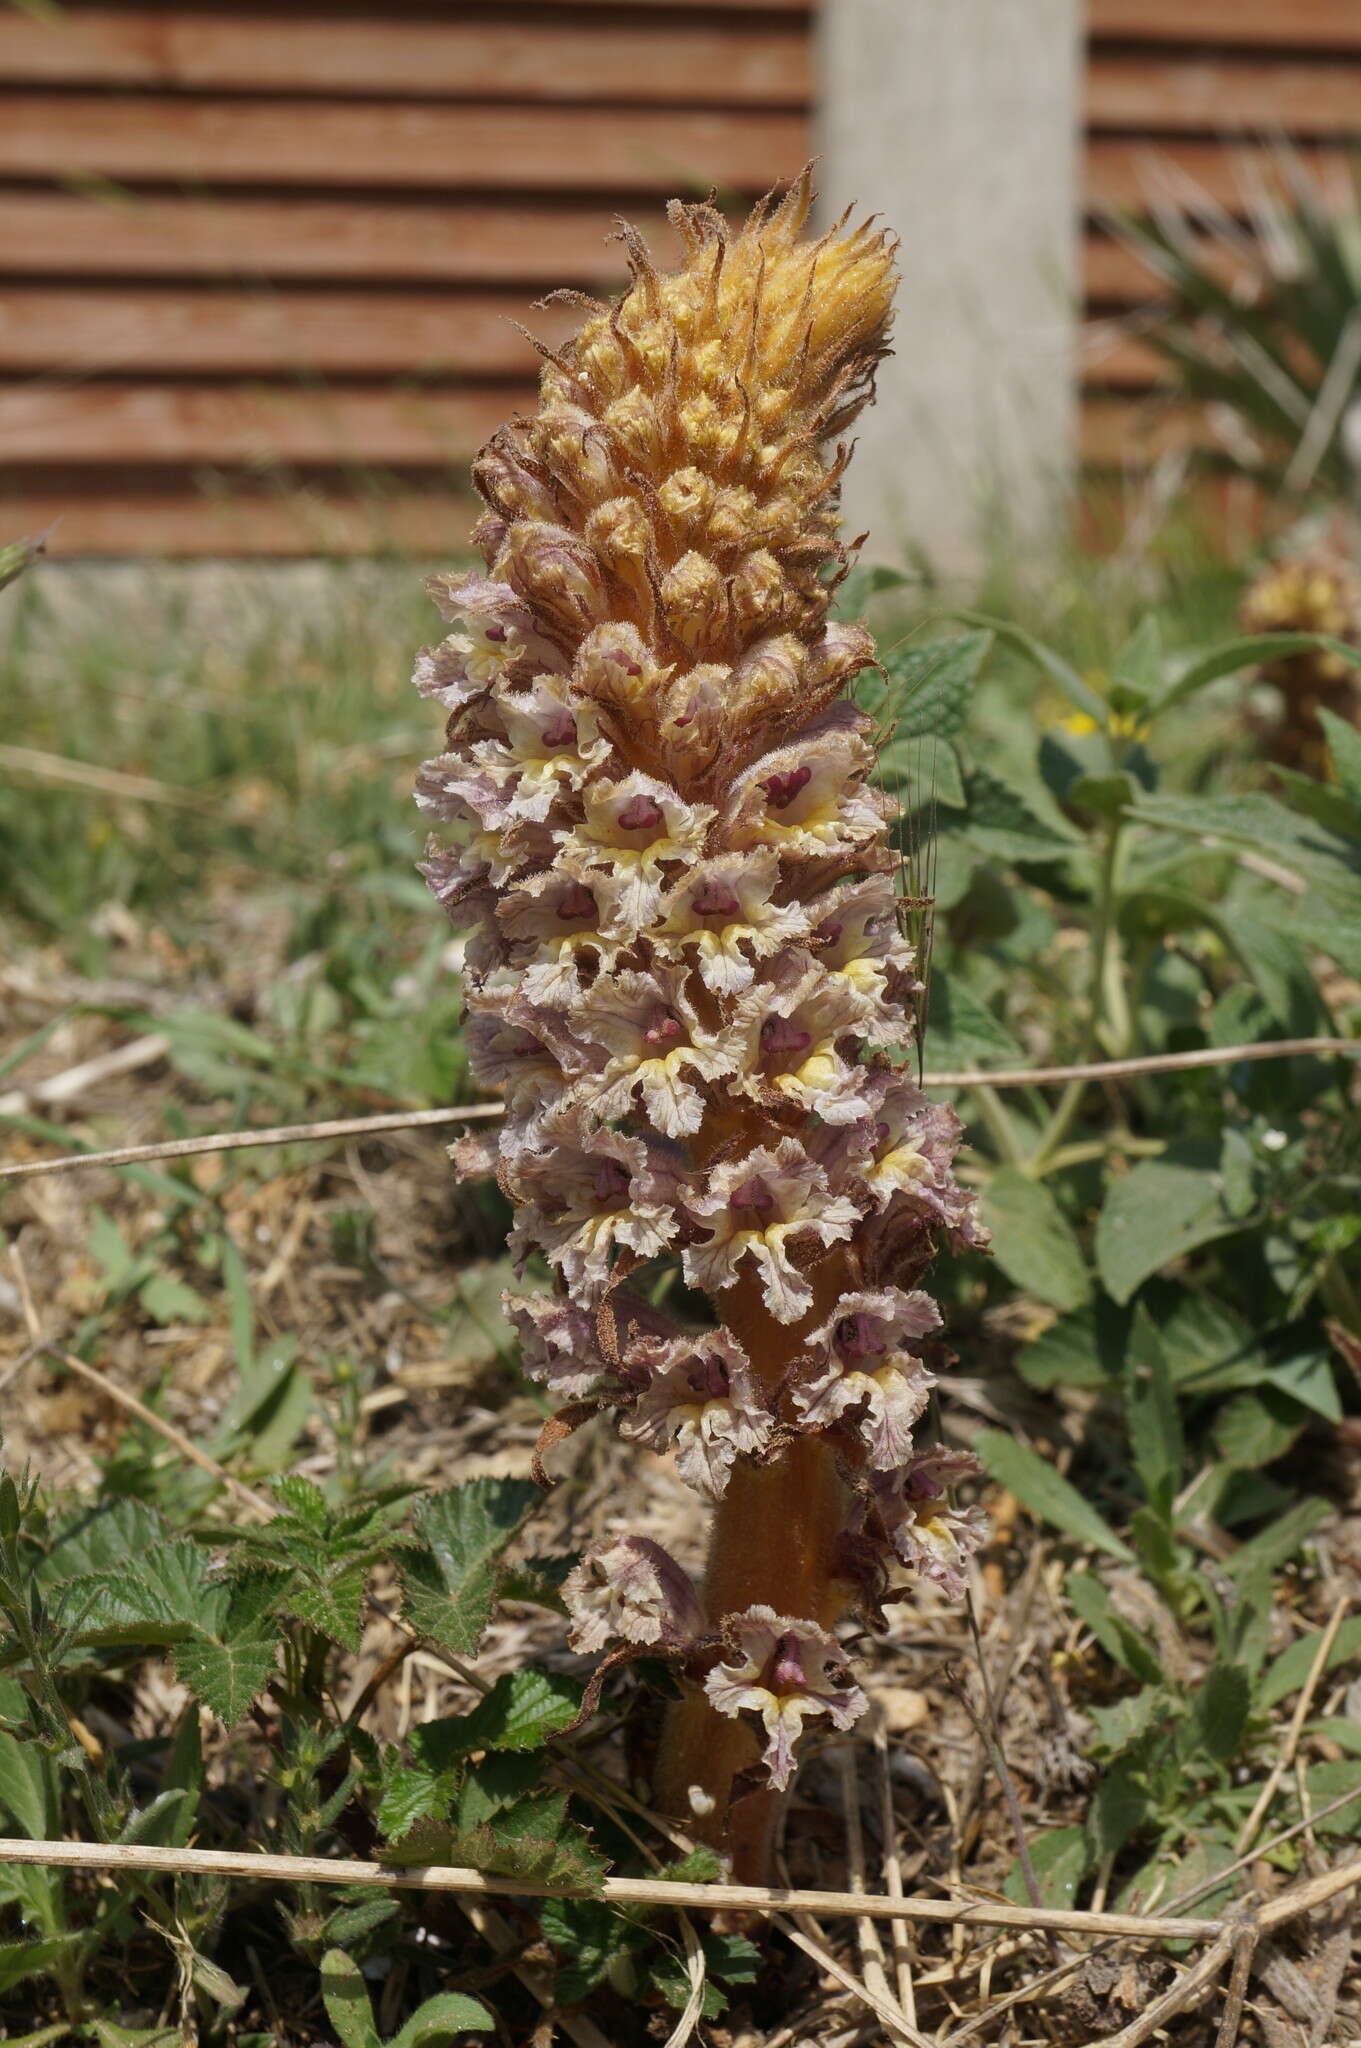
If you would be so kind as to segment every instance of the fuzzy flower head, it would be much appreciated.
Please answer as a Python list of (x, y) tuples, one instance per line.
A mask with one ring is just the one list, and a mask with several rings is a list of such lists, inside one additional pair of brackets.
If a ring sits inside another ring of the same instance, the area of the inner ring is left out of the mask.
[(770, 1607), (758, 1604), (729, 1620), (726, 1630), (729, 1657), (709, 1671), (704, 1690), (716, 1711), (731, 1718), (750, 1711), (760, 1716), (768, 1736), (763, 1756), (773, 1786), (782, 1791), (788, 1784), (794, 1769), (794, 1749), (806, 1717), (826, 1715), (837, 1730), (848, 1730), (865, 1710), (867, 1703), (864, 1693), (850, 1680), (837, 1639), (811, 1623), (777, 1615)]

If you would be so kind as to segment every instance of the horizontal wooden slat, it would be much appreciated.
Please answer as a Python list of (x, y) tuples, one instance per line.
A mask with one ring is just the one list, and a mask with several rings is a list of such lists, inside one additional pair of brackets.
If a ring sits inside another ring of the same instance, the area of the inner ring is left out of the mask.
[(1089, 34), (1128, 40), (1249, 46), (1340, 49), (1361, 48), (1361, 10), (1354, 0), (1087, 0), (1087, 21)]
[(1106, 466), (1127, 463), (1135, 467), (1168, 453), (1209, 445), (1210, 437), (1194, 409), (1174, 408), (1161, 399), (1155, 402), (1119, 397), (1088, 398), (1081, 409), (1078, 446), (1083, 463)]
[(1081, 336), (1078, 353), (1079, 369), (1086, 385), (1129, 390), (1145, 390), (1169, 383), (1173, 377), (1170, 367), (1156, 351), (1133, 336), (1096, 328)]
[(410, 489), (362, 495), (336, 487), (276, 494), (228, 484), (213, 494), (196, 491), (187, 480), (155, 492), (125, 490), (114, 473), (106, 480), (84, 480), (67, 488), (43, 486), (12, 492), (0, 486), (0, 532), (48, 532), (48, 554), (55, 558), (137, 555), (171, 558), (348, 555), (391, 550), (447, 563), (465, 549), (478, 506), (446, 489)]
[(735, 105), (798, 104), (811, 93), (809, 38), (804, 24), (767, 22), (755, 31), (740, 21), (680, 21), (633, 25), (612, 21), (426, 21), (392, 18), (259, 17), (152, 9), (98, 9), (40, 17), (8, 9), (0, 18), (0, 83), (127, 86), (491, 101), (624, 101), (629, 103)]
[[(12, 276), (127, 276), (319, 278), (492, 284), (512, 280), (552, 287), (567, 283), (613, 287), (626, 283), (627, 269), (608, 202), (542, 204), (451, 199), (437, 202), (379, 203), (243, 196), (222, 199), (13, 191), (0, 198), (0, 274)], [(635, 210), (635, 224), (659, 251), (673, 245), (664, 215)]]
[[(1166, 195), (1168, 174), (1191, 180), (1204, 193), (1231, 209), (1243, 210), (1245, 194), (1243, 166), (1250, 165), (1271, 182), (1274, 168), (1270, 150), (1246, 144), (1229, 146), (1211, 141), (1175, 141), (1097, 137), (1087, 144), (1084, 189), (1089, 206), (1137, 209), (1153, 194)], [(1350, 156), (1345, 148), (1305, 143), (1295, 152), (1300, 163), (1326, 190), (1332, 189), (1341, 201), (1350, 188)]]
[(128, 384), (111, 386), (10, 386), (0, 392), (0, 465), (92, 463), (246, 465), (274, 460), (305, 465), (348, 463), (404, 468), (465, 464), (499, 424), (536, 403), (535, 386), (423, 394), (339, 387), (313, 392), (284, 388), (202, 388)]
[(1281, 62), (1259, 57), (1159, 58), (1096, 55), (1087, 66), (1086, 117), (1094, 127), (1162, 132), (1239, 130), (1258, 133), (1282, 129), (1296, 136), (1343, 134), (1361, 129), (1361, 64), (1341, 59)]
[[(739, 120), (719, 114), (655, 111), (607, 121), (591, 109), (456, 108), (202, 101), (72, 94), (52, 103), (32, 94), (0, 94), (0, 176), (39, 178), (76, 174), (177, 183), (297, 184), (517, 190), (673, 192), (706, 188), (710, 182), (754, 192), (794, 173), (806, 158), (809, 124), (798, 114), (751, 110)], [(1094, 204), (1137, 205), (1148, 196), (1150, 168), (1162, 163), (1189, 175), (1214, 197), (1231, 204), (1243, 199), (1238, 157), (1252, 157), (1269, 173), (1270, 151), (1230, 149), (1211, 141), (1152, 142), (1124, 137), (1098, 137), (1087, 146), (1085, 189)], [(1344, 189), (1349, 158), (1342, 148), (1304, 145), (1300, 160)]]
[(808, 123), (801, 114), (753, 109), (738, 118), (717, 112), (623, 111), (608, 117), (590, 108), (446, 107), (283, 101), (260, 102), (73, 93), (52, 101), (38, 94), (0, 93), (0, 175), (53, 178), (81, 174), (184, 184), (303, 185), (638, 192), (706, 191), (713, 183), (755, 192), (796, 173), (809, 154)]
[(533, 375), (541, 359), (512, 322), (522, 318), (550, 346), (580, 324), (579, 310), (555, 306), (533, 313), (524, 294), (380, 292), (371, 294), (292, 287), (275, 291), (234, 291), (216, 288), (23, 287), (0, 288), (0, 369), (194, 372), (251, 375), (292, 370), (387, 375), (430, 371), (446, 374)]
[[(336, 391), (310, 399), (296, 394), (157, 390), (103, 392), (88, 390), (34, 394), (9, 392), (0, 402), (8, 474), (16, 468), (81, 464), (94, 489), (119, 487), (121, 465), (150, 469), (212, 465), (228, 470), (274, 462), (303, 467), (350, 465), (379, 472), (396, 470), (435, 472), (465, 463), (487, 433), (510, 409), (499, 395), (437, 400), (407, 409), (399, 398), (370, 391)], [(1114, 395), (1089, 396), (1081, 412), (1081, 456), (1088, 462), (1136, 461), (1207, 440), (1204, 426), (1193, 410)]]

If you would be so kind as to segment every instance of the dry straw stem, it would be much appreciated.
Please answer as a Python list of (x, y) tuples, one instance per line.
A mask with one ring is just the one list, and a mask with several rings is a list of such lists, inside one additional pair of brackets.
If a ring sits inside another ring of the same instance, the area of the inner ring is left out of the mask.
[[(204, 1137), (60, 1156), (56, 1158), (0, 1167), (0, 1182), (85, 1169), (144, 1163), (261, 1146), (359, 1136), (493, 1118), (503, 1114), (503, 1103), (488, 1102), (457, 1107), (393, 1113), (208, 1135)], [(982, 1086), (1002, 1088), (1055, 1085), (1077, 1080), (1108, 1080), (1312, 1054), (1361, 1056), (1361, 1041), (1323, 1036), (1257, 1043), (1092, 1063), (1009, 1070), (969, 1070), (926, 1074), (925, 1086), (939, 1088)]]
[[(916, 1919), (950, 1924), (1060, 1931), (1083, 1935), (1202, 1941), (1217, 1939), (1226, 1924), (1220, 1920), (1025, 1908), (986, 1898), (952, 1901), (921, 1897), (893, 1899), (883, 1895), (721, 1883), (699, 1884), (666, 1879), (604, 1878), (598, 1893), (461, 1867), (390, 1868), (368, 1861), (134, 1845), (0, 1838), (0, 1865), (21, 1864), (113, 1871), (131, 1871), (471, 1894), (476, 1896), (595, 1897), (607, 1904), (859, 1917)], [(1361, 1881), (1361, 1858), (1282, 1897), (1258, 1917), (1262, 1926), (1279, 1924)]]

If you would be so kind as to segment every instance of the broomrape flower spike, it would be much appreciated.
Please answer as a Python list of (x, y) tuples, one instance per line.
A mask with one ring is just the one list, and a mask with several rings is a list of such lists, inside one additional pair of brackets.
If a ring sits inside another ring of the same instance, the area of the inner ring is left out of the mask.
[[(675, 1457), (680, 1476), (717, 1505), (702, 1588), (649, 1537), (622, 1533), (589, 1550), (565, 1589), (577, 1649), (673, 1659), (682, 1685), (656, 1760), (657, 1797), (729, 1852), (743, 1877), (764, 1879), (776, 1794), (788, 1783), (805, 1719), (847, 1728), (864, 1706), (832, 1631), (854, 1611), (869, 1619), (916, 1574), (955, 1590), (979, 1527), (944, 1491), (972, 1465), (915, 1442), (932, 1379), (920, 1351), (940, 1319), (918, 1284), (940, 1239), (977, 1244), (983, 1237), (952, 1171), (958, 1121), (923, 1095), (886, 1049), (911, 1043), (917, 966), (899, 920), (889, 806), (872, 785), (870, 724), (844, 693), (875, 652), (866, 628), (828, 617), (848, 556), (836, 528), (844, 433), (869, 397), (890, 321), (894, 245), (873, 221), (810, 235), (808, 175), (733, 231), (710, 205), (673, 204), (681, 260), (665, 272), (626, 227), (632, 287), (546, 361), (538, 410), (495, 433), (473, 468), (487, 510), (475, 532), (484, 568), (430, 586), (453, 631), (418, 660), (416, 685), (449, 712), (445, 751), (420, 771), (417, 800), (442, 829), (424, 864), (433, 892), (464, 928), (469, 1057), (478, 1082), (505, 1090), (501, 1135), (454, 1148), (460, 1172), (494, 1172), (515, 1206), (514, 1255), (547, 1263), (554, 1291), (508, 1300), (529, 1373), (571, 1407), (555, 1434), (595, 1406), (614, 1409), (624, 1437)], [(710, 1328), (683, 1327), (621, 1284), (654, 1260), (674, 1258), (715, 1308)]]

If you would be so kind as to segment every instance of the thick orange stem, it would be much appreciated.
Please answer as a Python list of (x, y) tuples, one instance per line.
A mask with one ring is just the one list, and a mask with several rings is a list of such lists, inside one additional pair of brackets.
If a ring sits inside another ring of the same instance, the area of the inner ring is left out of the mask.
[[(831, 1448), (820, 1436), (797, 1437), (776, 1461), (763, 1466), (739, 1461), (715, 1510), (704, 1593), (706, 1611), (714, 1624), (757, 1603), (830, 1629), (850, 1602), (850, 1588), (835, 1572), (837, 1539), (846, 1522), (847, 1492)], [(757, 1723), (720, 1717), (699, 1688), (689, 1688), (667, 1718), (654, 1786), (663, 1807), (698, 1835), (729, 1853), (739, 1882), (767, 1882), (779, 1797), (759, 1791), (731, 1802), (732, 1779), (760, 1758), (761, 1740)], [(802, 1332), (825, 1319), (849, 1283), (843, 1260), (833, 1256), (813, 1276), (815, 1303), (807, 1318), (793, 1328), (776, 1323), (765, 1309), (755, 1284), (744, 1279), (724, 1300), (725, 1322), (741, 1340), (764, 1382), (776, 1385), (802, 1344)]]

